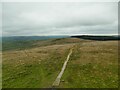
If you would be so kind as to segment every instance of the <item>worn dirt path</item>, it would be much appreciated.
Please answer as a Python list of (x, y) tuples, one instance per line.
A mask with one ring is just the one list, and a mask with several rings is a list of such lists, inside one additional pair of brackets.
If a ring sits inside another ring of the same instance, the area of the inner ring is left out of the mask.
[(59, 86), (60, 82), (60, 80), (62, 76), (67, 65), (67, 63), (69, 60), (70, 56), (72, 53), (73, 48), (71, 49), (70, 50), (70, 51), (65, 62), (64, 63), (60, 73), (59, 74), (54, 82), (52, 86), (55, 87)]

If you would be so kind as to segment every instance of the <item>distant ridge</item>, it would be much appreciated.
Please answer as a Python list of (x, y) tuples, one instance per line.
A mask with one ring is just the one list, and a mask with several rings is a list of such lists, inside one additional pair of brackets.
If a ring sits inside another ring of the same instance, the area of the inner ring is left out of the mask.
[(70, 37), (68, 36), (9, 36), (7, 37), (2, 37), (2, 40), (5, 41), (18, 41), (31, 40), (43, 40), (52, 39), (63, 38)]
[(91, 35), (78, 35), (74, 36), (70, 36), (73, 38), (78, 38), (92, 40), (97, 40), (101, 41), (112, 40), (120, 40), (120, 36), (117, 35), (113, 36), (97, 36), (93, 35), (95, 36)]

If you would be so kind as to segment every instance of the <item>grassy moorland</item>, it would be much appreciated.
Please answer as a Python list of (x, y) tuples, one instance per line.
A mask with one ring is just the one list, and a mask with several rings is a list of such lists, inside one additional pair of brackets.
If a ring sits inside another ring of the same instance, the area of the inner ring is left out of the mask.
[(85, 40), (74, 38), (63, 38), (59, 39), (53, 39), (41, 41), (40, 40), (32, 41), (29, 43), (28, 47), (26, 47), (28, 43), (23, 43), (26, 44), (21, 46), (21, 47), (17, 46), (14, 48), (9, 47), (5, 42), (4, 45), (6, 44), (6, 47), (3, 47), (3, 52), (2, 56), (3, 60), (3, 78), (2, 76), (3, 82), (3, 88), (47, 88), (51, 87), (53, 83), (61, 69), (64, 62), (69, 52), (70, 48), (74, 46), (73, 52), (71, 56), (66, 69), (62, 77), (62, 78), (61, 82), (58, 88), (114, 88), (118, 87), (118, 52), (117, 41), (99, 41)]
[(93, 42), (82, 43), (77, 44), (75, 48), (74, 47), (73, 55), (72, 55), (67, 67), (67, 69), (64, 74), (62, 79), (66, 82), (64, 82), (61, 83), (60, 87), (67, 87), (72, 88), (76, 87), (85, 88), (104, 88), (113, 88), (118, 87), (118, 57), (117, 46), (117, 42), (115, 41), (95, 41)]

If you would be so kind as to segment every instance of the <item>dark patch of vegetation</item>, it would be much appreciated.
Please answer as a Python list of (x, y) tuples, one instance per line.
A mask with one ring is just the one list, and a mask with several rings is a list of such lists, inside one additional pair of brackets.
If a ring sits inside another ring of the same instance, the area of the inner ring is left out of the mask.
[(97, 40), (101, 41), (112, 40), (120, 40), (120, 36), (94, 36), (86, 35), (83, 35), (79, 36), (70, 36), (74, 38), (78, 38), (90, 40)]

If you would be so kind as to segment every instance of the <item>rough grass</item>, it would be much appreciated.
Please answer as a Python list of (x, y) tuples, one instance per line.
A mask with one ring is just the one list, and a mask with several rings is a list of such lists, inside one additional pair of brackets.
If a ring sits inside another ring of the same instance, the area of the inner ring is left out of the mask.
[(71, 46), (56, 45), (54, 46), (43, 47), (32, 49), (20, 51), (14, 51), (4, 52), (3, 55), (3, 88), (41, 88), (39, 87), (46, 88), (46, 87), (48, 88), (52, 86), (52, 84), (57, 76), (59, 72), (60, 71), (66, 57), (68, 53), (69, 49)]
[(117, 88), (118, 86), (118, 50), (118, 45), (116, 41), (100, 41), (102, 42), (96, 41), (95, 43), (95, 41), (93, 42), (78, 44), (76, 46), (71, 57), (71, 59), (68, 64), (65, 72), (62, 79), (66, 82), (61, 82), (61, 83), (60, 87), (71, 88)]
[(66, 58), (69, 52), (69, 49), (74, 46), (73, 52), (71, 56), (66, 69), (64, 73), (62, 78), (62, 82), (60, 84), (59, 88), (114, 88), (118, 87), (118, 54), (117, 41), (91, 41), (76, 39), (77, 38), (69, 39), (58, 39), (41, 42), (37, 42), (34, 44), (38, 47), (26, 48), (22, 50), (15, 50), (7, 51), (3, 52), (3, 78), (2, 76), (3, 82), (3, 88), (50, 88), (59, 73)]

